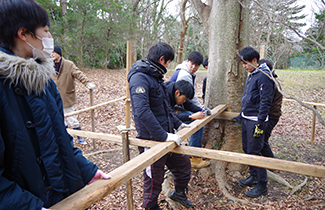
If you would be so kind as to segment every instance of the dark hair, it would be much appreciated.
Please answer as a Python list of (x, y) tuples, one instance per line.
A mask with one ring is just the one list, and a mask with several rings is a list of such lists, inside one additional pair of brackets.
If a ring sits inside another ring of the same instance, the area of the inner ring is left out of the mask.
[(171, 62), (174, 58), (174, 51), (171, 46), (166, 43), (162, 42), (160, 42), (155, 44), (150, 47), (147, 56), (145, 57), (149, 60), (157, 62), (160, 58), (162, 56), (164, 56), (165, 63), (166, 62), (170, 60)]
[(204, 59), (203, 64), (202, 62), (203, 67), (206, 67), (208, 64), (208, 58)]
[(203, 56), (200, 52), (196, 51), (191, 52), (188, 56), (187, 59), (188, 60), (195, 64), (200, 65), (203, 63)]
[(253, 48), (249, 46), (246, 47), (241, 50), (240, 50), (238, 58), (238, 61), (243, 61), (243, 62), (247, 61), (250, 62), (255, 58), (256, 58), (258, 63), (260, 56), (258, 51)]
[(271, 61), (267, 59), (260, 59), (258, 62), (259, 66), (260, 65), (264, 63), (266, 63), (266, 64), (272, 72), (273, 68), (273, 65)]
[(175, 91), (178, 90), (180, 91), (180, 95), (185, 95), (188, 99), (192, 99), (194, 96), (194, 89), (193, 85), (189, 82), (185, 80), (180, 80), (176, 82), (175, 81), (174, 88)]
[(37, 2), (33, 0), (0, 0), (0, 45), (4, 48), (10, 50), (12, 46), (14, 41), (14, 37), (18, 37), (17, 32), (22, 27), (26, 29), (28, 33), (32, 33), (34, 35), (37, 28), (40, 27), (50, 26), (48, 15), (45, 9)]

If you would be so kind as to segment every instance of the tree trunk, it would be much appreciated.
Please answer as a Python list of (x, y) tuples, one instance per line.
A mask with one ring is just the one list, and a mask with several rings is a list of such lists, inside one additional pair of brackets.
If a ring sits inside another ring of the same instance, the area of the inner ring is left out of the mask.
[[(226, 104), (229, 106), (228, 111), (240, 112), (240, 99), (243, 92), (244, 85), (247, 74), (238, 62), (238, 54), (239, 50), (248, 45), (249, 37), (248, 9), (245, 8), (237, 1), (218, 0), (212, 2), (212, 8), (210, 16), (209, 57), (209, 67), (206, 94), (206, 103), (208, 107), (212, 108), (220, 104)], [(222, 150), (239, 152), (242, 149), (241, 134), (241, 127), (232, 127), (233, 122), (221, 120), (215, 120), (206, 125), (205, 130), (204, 143), (207, 148), (216, 148)], [(239, 165), (228, 164), (228, 168), (235, 168)], [(226, 163), (219, 163), (224, 165)], [(220, 168), (225, 168), (226, 166)]]
[(67, 4), (68, 4), (67, 0), (60, 0), (60, 1), (62, 16), (64, 23), (64, 25), (67, 27), (63, 27), (63, 32), (62, 36), (63, 38), (66, 33), (68, 28), (67, 25), (68, 25), (67, 22), (66, 16), (67, 8)]

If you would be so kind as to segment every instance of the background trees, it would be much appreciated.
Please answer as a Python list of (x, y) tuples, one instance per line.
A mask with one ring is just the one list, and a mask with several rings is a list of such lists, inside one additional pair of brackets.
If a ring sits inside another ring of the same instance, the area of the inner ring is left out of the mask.
[[(49, 13), (51, 21), (51, 31), (55, 39), (55, 43), (60, 45), (64, 51), (64, 56), (76, 62), (79, 67), (104, 68), (125, 68), (125, 62), (126, 40), (134, 40), (136, 45), (135, 59), (144, 58), (146, 52), (153, 43), (160, 41), (168, 42), (179, 54), (175, 60), (181, 61), (185, 59), (188, 53), (194, 50), (199, 50), (206, 57), (208, 53), (209, 15), (211, 8), (211, 0), (107, 0), (40, 0), (39, 2), (46, 8)], [(277, 64), (276, 68), (288, 68), (288, 60), (291, 55), (313, 55), (319, 64), (318, 67), (323, 67), (324, 35), (324, 3), (320, 0), (313, 0), (318, 3), (319, 12), (315, 13), (315, 21), (305, 34), (301, 33), (301, 28), (304, 24), (302, 20), (306, 17), (302, 12), (304, 6), (298, 4), (298, 0), (275, 1), (259, 0), (251, 0), (241, 4), (250, 11), (250, 45), (258, 49), (260, 45), (265, 45), (265, 56)], [(302, 38), (300, 41), (296, 34)]]

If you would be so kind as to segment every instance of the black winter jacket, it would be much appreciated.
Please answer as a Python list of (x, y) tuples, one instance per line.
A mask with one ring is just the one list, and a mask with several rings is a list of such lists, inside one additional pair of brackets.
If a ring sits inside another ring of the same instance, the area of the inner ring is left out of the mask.
[[(245, 85), (244, 92), (241, 98), (241, 111), (245, 116), (256, 117), (258, 120), (265, 121), (269, 113), (270, 108), (274, 97), (274, 83), (268, 76), (256, 69), (249, 75), (246, 81)], [(264, 63), (257, 67), (267, 74), (270, 75), (271, 72), (265, 63)]]
[(82, 152), (77, 148), (73, 147), (73, 139), (67, 132), (64, 123), (64, 119), (62, 105), (62, 101), (54, 83), (49, 76), (54, 72), (52, 60), (40, 64), (31, 59), (25, 59), (2, 52), (5, 49), (0, 49), (0, 209), (21, 210), (39, 210), (43, 207), (49, 207), (85, 186), (94, 176), (98, 168), (92, 163), (82, 156)]
[(171, 111), (168, 105), (167, 98), (163, 81), (163, 75), (160, 73), (158, 68), (165, 68), (160, 64), (150, 61), (138, 60), (130, 69), (127, 79), (129, 83), (129, 88), (131, 97), (132, 111), (136, 128), (138, 133), (137, 138), (159, 141), (166, 141), (168, 133), (174, 133), (174, 129), (177, 129), (182, 123)]
[(175, 96), (174, 94), (176, 90), (174, 87), (175, 86), (175, 82), (171, 81), (167, 81), (169, 82), (165, 82), (168, 103), (170, 106), (175, 115), (183, 122), (191, 121), (192, 120), (189, 116), (191, 115), (187, 114), (180, 114), (174, 111), (178, 110), (180, 111), (184, 110), (193, 112), (194, 113), (201, 111), (201, 108), (192, 103), (191, 101), (187, 99), (186, 102), (181, 105), (176, 104)]

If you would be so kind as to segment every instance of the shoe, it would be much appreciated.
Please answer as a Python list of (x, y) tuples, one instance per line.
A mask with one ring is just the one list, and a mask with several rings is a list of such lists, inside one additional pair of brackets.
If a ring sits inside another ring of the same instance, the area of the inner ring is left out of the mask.
[(78, 140), (79, 145), (80, 144), (87, 145), (87, 143), (84, 139), (83, 137), (77, 136)]
[(253, 189), (245, 192), (246, 195), (250, 197), (256, 198), (262, 195), (264, 195), (268, 194), (268, 189), (266, 185), (267, 184), (261, 185), (262, 184), (257, 184)]
[(183, 206), (187, 208), (191, 208), (194, 207), (192, 202), (188, 200), (186, 194), (185, 195), (185, 190), (178, 191), (174, 190), (169, 196), (169, 198), (173, 200), (174, 201), (176, 201), (183, 205)]
[(197, 169), (206, 167), (210, 165), (210, 161), (206, 160), (202, 160), (202, 158), (200, 157), (190, 157), (191, 165), (193, 168), (197, 168)]
[(159, 207), (158, 203), (156, 206), (150, 208), (146, 208), (146, 210), (163, 210)]
[(249, 176), (248, 178), (244, 180), (240, 179), (237, 180), (238, 183), (243, 186), (250, 186), (250, 187), (254, 186), (258, 184), (258, 182), (255, 176)]

